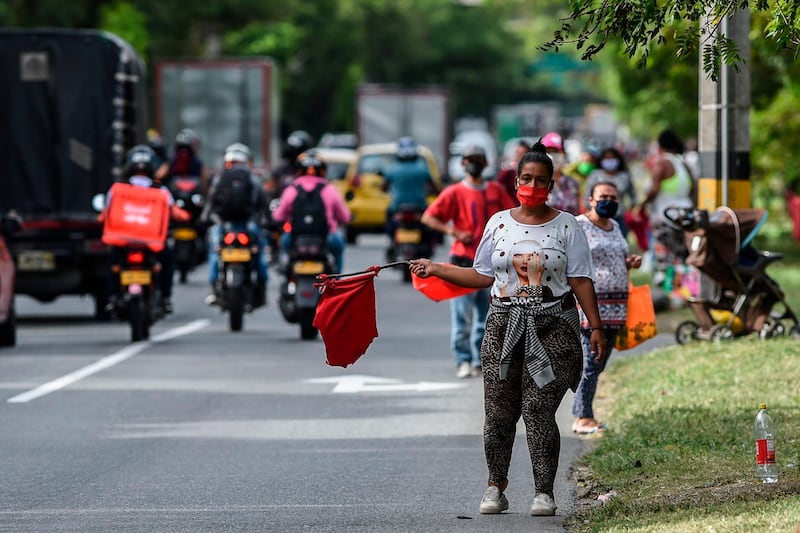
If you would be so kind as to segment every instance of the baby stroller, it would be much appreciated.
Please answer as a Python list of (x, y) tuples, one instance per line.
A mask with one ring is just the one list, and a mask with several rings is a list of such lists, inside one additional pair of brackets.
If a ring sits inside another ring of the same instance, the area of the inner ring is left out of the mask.
[(780, 253), (756, 250), (751, 242), (766, 220), (768, 214), (762, 208), (732, 209), (728, 207), (720, 207), (715, 211), (670, 208), (665, 211), (665, 217), (683, 232), (688, 253), (686, 264), (697, 268), (702, 274), (699, 295), (689, 299), (689, 305), (696, 319), (682, 322), (675, 331), (678, 344), (686, 344), (694, 340), (725, 340), (757, 332), (762, 339), (783, 336), (787, 331), (785, 321), (792, 321), (788, 332), (792, 337), (800, 338), (800, 326), (796, 315), (786, 302), (784, 294), (779, 285), (764, 272), (769, 265), (784, 258)]

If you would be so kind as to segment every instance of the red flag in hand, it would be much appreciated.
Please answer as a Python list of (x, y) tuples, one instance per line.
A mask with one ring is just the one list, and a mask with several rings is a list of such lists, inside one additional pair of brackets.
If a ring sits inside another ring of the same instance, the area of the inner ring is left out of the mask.
[(417, 290), (432, 300), (436, 302), (469, 294), (480, 289), (462, 287), (434, 276), (422, 278), (412, 272), (412, 286)]
[(379, 271), (379, 267), (371, 267), (367, 273), (342, 279), (333, 279), (321, 276), (322, 282), (314, 285), (322, 287), (322, 293), (317, 307), (313, 325), (319, 330), (326, 347), (327, 365), (345, 367), (354, 363), (364, 354), (371, 343), (378, 335), (376, 320), (375, 290), (373, 281)]

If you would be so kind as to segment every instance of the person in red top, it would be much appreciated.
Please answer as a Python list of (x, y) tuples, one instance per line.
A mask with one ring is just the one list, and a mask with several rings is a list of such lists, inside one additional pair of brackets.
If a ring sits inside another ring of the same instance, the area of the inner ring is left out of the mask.
[[(434, 230), (453, 236), (453, 242), (450, 252), (450, 261), (459, 266), (472, 266), (476, 250), (487, 222), (492, 215), (499, 211), (514, 208), (517, 204), (497, 181), (484, 181), (482, 171), (488, 165), (485, 150), (479, 146), (467, 146), (462, 155), (462, 164), (465, 168), (466, 176), (462, 181), (446, 188), (424, 212), (422, 222)], [(480, 349), (489, 305), (489, 289), (481, 289), (471, 293), (451, 300), (451, 345), (457, 362), (457, 377), (462, 378), (481, 375)]]

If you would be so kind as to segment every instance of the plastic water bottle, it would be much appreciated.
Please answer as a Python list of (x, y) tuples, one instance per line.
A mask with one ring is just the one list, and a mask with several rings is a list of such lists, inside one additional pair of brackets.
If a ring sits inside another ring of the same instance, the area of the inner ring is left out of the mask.
[(755, 419), (754, 430), (754, 435), (756, 443), (756, 477), (762, 480), (763, 483), (776, 483), (778, 480), (778, 471), (775, 459), (775, 433), (773, 421), (767, 410), (766, 404), (760, 404), (758, 413)]

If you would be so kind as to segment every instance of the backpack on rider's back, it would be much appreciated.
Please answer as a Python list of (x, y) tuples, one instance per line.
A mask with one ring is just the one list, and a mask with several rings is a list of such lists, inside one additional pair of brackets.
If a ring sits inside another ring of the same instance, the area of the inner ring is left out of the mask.
[(253, 186), (250, 171), (245, 168), (233, 168), (224, 170), (215, 186), (211, 200), (214, 208), (214, 212), (224, 220), (231, 221), (247, 221), (253, 214)]
[(294, 185), (297, 191), (297, 196), (292, 204), (291, 231), (292, 235), (307, 235), (325, 237), (328, 235), (329, 229), (325, 205), (322, 199), (321, 192), (325, 185), (324, 183), (319, 183), (312, 190), (308, 191), (300, 185)]

